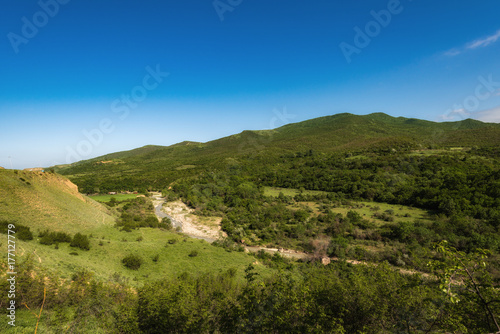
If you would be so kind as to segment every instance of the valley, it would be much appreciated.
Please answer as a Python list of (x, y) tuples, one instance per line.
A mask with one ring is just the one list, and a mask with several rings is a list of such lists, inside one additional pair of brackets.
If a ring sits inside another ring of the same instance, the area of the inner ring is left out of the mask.
[[(23, 240), (16, 240), (22, 296), (19, 302), (35, 309), (46, 303), (41, 328), (48, 333), (57, 333), (68, 328), (75, 332), (120, 333), (194, 332), (231, 332), (238, 327), (250, 332), (278, 332), (385, 333), (389, 332), (442, 333), (467, 328), (471, 334), (492, 330), (500, 312), (497, 301), (500, 278), (500, 126), (469, 120), (453, 123), (439, 123), (374, 114), (365, 116), (341, 114), (263, 131), (249, 131), (206, 143), (185, 142), (168, 147), (150, 146), (38, 171), (0, 170), (0, 222), (23, 229)], [(36, 320), (26, 307), (19, 310), (20, 328), (31, 328)]]

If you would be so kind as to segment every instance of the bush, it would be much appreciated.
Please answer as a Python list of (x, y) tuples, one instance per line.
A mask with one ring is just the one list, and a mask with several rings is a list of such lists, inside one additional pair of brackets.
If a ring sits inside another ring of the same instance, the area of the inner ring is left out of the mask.
[(15, 226), (11, 229), (16, 233), (15, 237), (20, 240), (26, 241), (33, 240), (33, 235), (29, 227), (13, 222), (5, 221), (1, 221), (0, 224), (0, 233), (7, 234), (9, 229), (9, 224)]
[(150, 215), (150, 216), (147, 217), (142, 225), (145, 225), (142, 227), (148, 227), (157, 228), (159, 225), (158, 218), (155, 216)]
[(53, 239), (55, 243), (60, 242), (64, 243), (65, 242), (70, 243), (72, 239), (70, 235), (68, 233), (62, 232), (55, 232), (54, 235)]
[(33, 235), (31, 231), (30, 232), (30, 228), (22, 225), (18, 225), (16, 226), (17, 232), (16, 237), (20, 240), (26, 241), (33, 240)]
[(67, 233), (63, 232), (52, 232), (48, 230), (46, 230), (39, 233), (40, 240), (40, 244), (46, 245), (50, 245), (58, 243), (70, 243), (72, 240), (71, 236)]
[(122, 264), (123, 262), (124, 266), (132, 270), (138, 270), (141, 266), (143, 262), (142, 258), (140, 256), (132, 254), (130, 254), (125, 257), (125, 258), (122, 259)]
[(164, 217), (161, 222), (161, 224), (160, 226), (168, 230), (171, 230), (173, 227), (171, 219), (167, 217)]
[(54, 242), (53, 237), (50, 233), (48, 234), (44, 234), (42, 238), (39, 240), (40, 244), (47, 245), (52, 245)]
[(77, 233), (73, 238), (70, 244), (71, 247), (75, 247), (79, 248), (83, 250), (89, 250), (90, 248), (90, 242), (87, 236), (80, 233)]
[(187, 256), (191, 257), (195, 257), (198, 256), (198, 252), (195, 250), (191, 251), (191, 253)]

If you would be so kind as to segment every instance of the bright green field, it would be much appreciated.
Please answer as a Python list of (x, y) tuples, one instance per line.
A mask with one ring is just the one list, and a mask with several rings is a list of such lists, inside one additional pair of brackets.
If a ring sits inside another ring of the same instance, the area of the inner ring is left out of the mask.
[[(36, 239), (28, 242), (17, 241), (17, 260), (21, 261), (29, 256), (33, 258), (34, 262), (63, 279), (71, 279), (72, 274), (81, 270), (87, 270), (95, 273), (96, 278), (106, 281), (117, 274), (129, 280), (132, 285), (142, 285), (144, 281), (156, 280), (167, 277), (174, 277), (184, 272), (194, 274), (206, 272), (218, 273), (233, 268), (237, 269), (237, 276), (243, 277), (245, 267), (254, 262), (255, 258), (243, 252), (229, 252), (222, 248), (213, 246), (202, 240), (188, 238), (178, 234), (151, 228), (143, 228), (130, 232), (121, 232), (111, 226), (103, 226), (86, 232), (91, 232), (91, 250), (85, 251), (70, 247), (67, 243), (59, 244), (59, 249), (55, 249), (54, 245), (49, 246), (39, 244)], [(121, 261), (127, 254), (136, 254), (143, 258), (143, 265), (137, 270), (131, 270), (123, 266)], [(257, 266), (263, 274), (269, 270), (263, 266)], [(159, 260), (155, 263), (151, 259), (159, 253)], [(193, 250), (199, 254), (194, 257), (188, 256)], [(170, 240), (177, 240), (174, 244), (167, 243)], [(6, 235), (0, 235), (5, 241)], [(76, 251), (78, 255), (69, 255)], [(143, 241), (137, 241), (141, 236)]]
[[(264, 195), (267, 196), (278, 197), (280, 193), (283, 193), (283, 195), (292, 197), (297, 195), (301, 193), (301, 191), (297, 189), (284, 188), (272, 187), (264, 187)], [(304, 190), (302, 194), (307, 195), (319, 195), (327, 193), (323, 191), (318, 191)]]
[(350, 211), (355, 211), (367, 220), (373, 221), (379, 225), (385, 224), (385, 221), (372, 217), (376, 212), (380, 213), (392, 210), (395, 221), (408, 221), (413, 222), (417, 221), (428, 222), (430, 213), (425, 210), (417, 208), (401, 205), (394, 205), (385, 203), (369, 202), (358, 202), (352, 201), (352, 205), (345, 205), (332, 209), (333, 212), (345, 214)]
[[(343, 204), (338, 206), (328, 207), (331, 211), (345, 215), (350, 211), (354, 211), (361, 215), (362, 217), (379, 225), (385, 224), (386, 222), (372, 216), (376, 213), (381, 213), (392, 210), (394, 221), (408, 221), (413, 222), (418, 221), (425, 222), (429, 222), (430, 213), (428, 211), (417, 208), (401, 205), (395, 205), (384, 203), (365, 201), (348, 201), (348, 204)], [(293, 189), (269, 187), (264, 187), (264, 195), (276, 197), (281, 193), (286, 196), (294, 196), (300, 194), (299, 189)], [(297, 208), (301, 206), (310, 208), (315, 214), (319, 214), (323, 205), (313, 202), (305, 202), (294, 206)], [(301, 192), (305, 195), (312, 195), (323, 194), (326, 192), (316, 191), (306, 191)]]
[(89, 196), (94, 200), (100, 202), (108, 202), (113, 198), (114, 198), (118, 201), (121, 201), (129, 199), (137, 198), (140, 195), (136, 194), (119, 194), (115, 195), (105, 195)]

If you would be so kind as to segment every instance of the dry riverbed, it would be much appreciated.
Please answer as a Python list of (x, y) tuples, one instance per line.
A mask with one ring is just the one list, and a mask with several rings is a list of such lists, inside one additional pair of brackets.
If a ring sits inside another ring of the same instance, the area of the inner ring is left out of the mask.
[(155, 195), (153, 203), (155, 207), (162, 205), (161, 212), (169, 216), (174, 222), (174, 227), (180, 224), (181, 232), (189, 236), (204, 239), (208, 241), (213, 241), (227, 236), (221, 229), (221, 222), (222, 218), (218, 217), (203, 217), (193, 214), (194, 210), (190, 208), (180, 200), (169, 202), (167, 202), (162, 198)]

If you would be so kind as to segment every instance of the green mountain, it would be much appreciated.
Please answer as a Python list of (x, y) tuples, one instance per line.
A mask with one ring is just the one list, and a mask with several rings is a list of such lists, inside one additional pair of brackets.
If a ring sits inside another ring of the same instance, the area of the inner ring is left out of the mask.
[[(485, 146), (492, 147), (500, 145), (500, 125), (468, 119), (463, 121), (442, 123), (399, 117), (392, 117), (382, 113), (361, 116), (345, 113), (286, 125), (273, 130), (247, 131), (205, 143), (185, 142), (166, 147), (162, 146), (147, 146), (129, 151), (115, 153), (65, 166), (56, 166), (56, 172), (66, 175), (88, 193), (115, 189), (117, 184), (129, 189), (142, 186), (160, 189), (179, 178), (197, 173), (197, 169), (214, 168), (238, 159), (252, 157), (263, 157), (271, 159), (287, 154), (312, 150), (322, 153), (387, 150), (405, 150), (414, 149)], [(98, 179), (96, 184), (95, 175)]]

